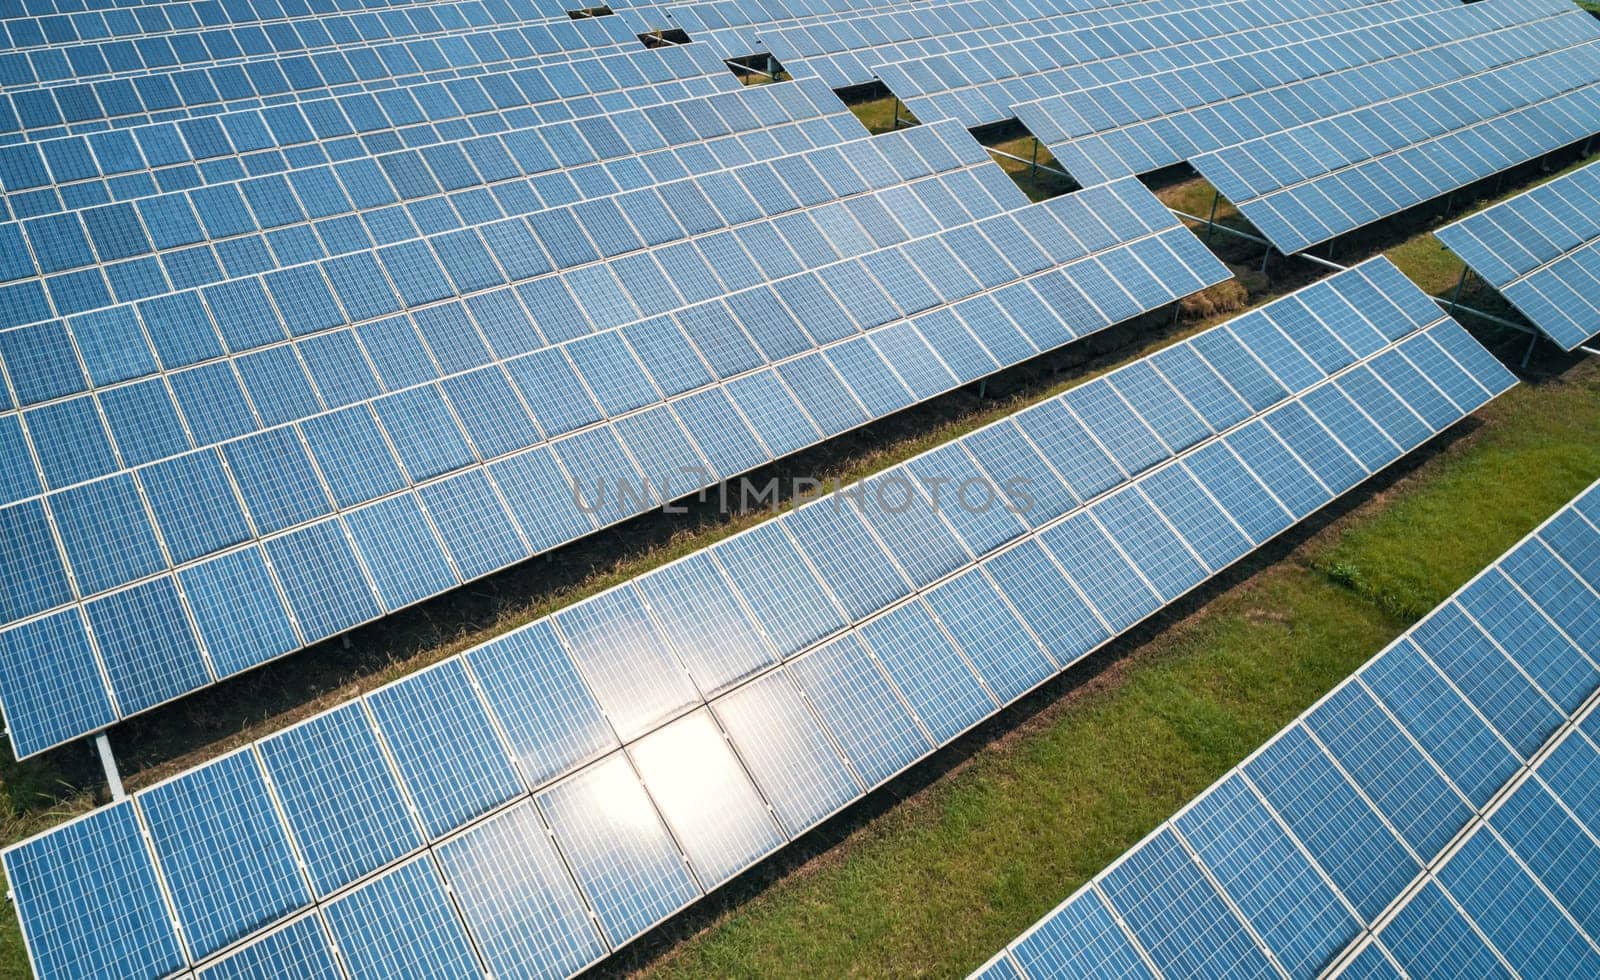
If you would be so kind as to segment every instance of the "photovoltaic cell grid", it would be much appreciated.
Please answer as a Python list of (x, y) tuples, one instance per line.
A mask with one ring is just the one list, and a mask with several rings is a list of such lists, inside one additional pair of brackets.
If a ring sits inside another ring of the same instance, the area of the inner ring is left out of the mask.
[[(307, 417), (0, 508), (11, 579), (2, 596), (14, 626), (0, 634), (0, 693), (18, 753), (30, 754), (528, 557), (672, 499), (1227, 279), (1227, 270), (1136, 181), (1029, 206), (968, 135), (949, 125), (858, 141), (857, 151), (819, 161), (838, 192), (815, 170), (756, 165), (738, 201), (765, 195), (786, 212), (744, 247), (724, 234), (696, 239), (704, 292), (681, 299), (653, 264), (668, 302), (652, 306), (625, 256), (521, 284), (478, 290), (464, 303), (428, 304), (411, 319), (385, 314), (347, 332), (322, 377), (353, 381), (369, 357), (394, 390), (375, 398), (375, 375), (339, 409), (315, 398), (297, 355), (317, 364), (316, 339), (271, 347), (291, 372), (261, 376), (251, 394), (303, 391)], [(84, 460), (83, 436), (51, 441), (35, 420), (78, 419), (108, 402), (103, 390), (19, 412), (44, 472), (9, 480), (35, 494), (64, 459)], [(860, 159), (886, 188), (862, 198), (876, 209), (794, 208), (870, 187), (849, 160)], [(225, 361), (146, 383), (160, 396), (175, 378), (214, 373), (238, 385)], [(649, 263), (623, 213), (614, 212), (623, 248)], [(32, 349), (20, 351), (21, 378), (51, 375)], [(581, 315), (571, 296), (584, 296), (594, 331), (570, 337)], [(106, 439), (87, 454), (122, 470)], [(901, 181), (937, 168), (959, 168), (947, 179)], [(639, 488), (648, 477), (657, 491), (624, 498), (616, 484)], [(724, 182), (706, 192), (725, 202), (738, 186)], [(4, 432), (22, 446), (14, 414)], [(682, 291), (698, 288), (688, 275), (673, 281)], [(130, 424), (151, 417), (134, 403)], [(594, 304), (625, 304), (615, 315)]]
[(713, 0), (691, 3), (620, 0), (610, 8), (641, 34), (661, 29), (683, 29), (697, 41), (715, 37), (724, 56), (738, 57), (758, 52), (756, 28), (780, 23), (817, 19), (907, 5), (906, 0), (767, 0)]
[[(102, 120), (121, 120), (123, 125), (179, 120), (223, 107), (254, 108), (310, 100), (306, 109), (319, 117), (338, 107), (369, 103), (394, 84), (442, 83), (424, 87), (422, 91), (476, 93), (474, 86), (460, 81), (475, 72), (580, 61), (627, 44), (637, 50), (634, 38), (615, 20), (522, 22), (508, 7), (479, 6), (463, 11), (443, 5), (418, 8), (421, 22), (436, 27), (446, 22), (454, 25), (439, 36), (381, 42), (382, 35), (412, 33), (402, 11), (361, 15), (359, 28), (326, 25), (333, 19), (322, 15), (302, 22), (299, 33), (291, 25), (107, 40), (77, 45), (56, 45), (12, 52), (0, 64), (9, 84), (0, 101), (0, 138), (7, 143), (103, 130)], [(272, 54), (274, 47), (292, 49), (302, 45), (301, 34), (328, 40), (336, 33), (344, 39), (318, 52)], [(233, 50), (229, 64), (217, 65), (211, 49)], [(109, 135), (101, 135), (99, 146), (123, 148)], [(572, 72), (554, 68), (551, 78), (571, 78)], [(492, 26), (497, 16), (522, 26)], [(270, 112), (268, 117), (282, 120), (283, 112)], [(126, 27), (127, 12), (116, 20)]]
[(1593, 885), (1600, 871), (1600, 799), (1594, 777), (1600, 773), (1600, 562), (1600, 483), (1584, 492), (1298, 719), (1018, 939), (975, 977), (1276, 975), (1273, 964), (1294, 976), (1341, 975), (1588, 975), (1600, 968), (1600, 923)]
[[(798, 35), (799, 47), (790, 49), (790, 55), (836, 53), (853, 46), (862, 50), (878, 44), (914, 42), (930, 45), (937, 49), (945, 45), (966, 46), (960, 32), (1011, 23), (1022, 25), (1044, 20), (1072, 9), (1098, 10), (1107, 5), (1096, 0), (1072, 4), (1057, 0), (959, 0), (935, 4), (907, 2), (849, 5), (830, 3), (791, 7), (777, 11), (763, 10), (763, 5), (714, 0), (707, 2), (668, 5), (667, 12), (677, 26), (730, 58), (772, 53), (769, 41), (778, 34)], [(818, 31), (815, 41), (806, 32), (813, 27)]]
[[(597, 197), (604, 182), (593, 175), (601, 161), (740, 131), (717, 112), (729, 98), (694, 107), (693, 122), (666, 105), (740, 91), (741, 87), (706, 47), (688, 45), (667, 49), (620, 52), (566, 65), (476, 75), (455, 82), (419, 82), (384, 88), (379, 96), (359, 94), (269, 107), (204, 112), (196, 118), (137, 125), (86, 135), (71, 135), (0, 147), (0, 200), (35, 251), (33, 272), (49, 274), (70, 270), (88, 247), (103, 264), (118, 263), (111, 293), (119, 298), (137, 280), (127, 259), (152, 251), (236, 236), (250, 226), (275, 228), (342, 213), (328, 206), (353, 192), (361, 201), (367, 184), (394, 185), (395, 201), (423, 196), (430, 179), (458, 199), (473, 175), (495, 182), (565, 166), (576, 172), (575, 185)], [(576, 190), (558, 191), (554, 177), (537, 182), (553, 206), (579, 198)], [(12, 325), (35, 291), (13, 286), (4, 294), (23, 308), (8, 315)], [(714, 119), (723, 129), (700, 136), (695, 129)], [(655, 138), (635, 147), (626, 141), (663, 129)], [(83, 223), (54, 214), (85, 210)], [(374, 209), (395, 202), (372, 198), (362, 207)]]
[[(83, 976), (101, 949), (119, 950), (123, 975), (155, 975), (188, 962), (221, 971), (237, 957), (286, 965), (326, 958), (326, 927), (355, 976), (423, 976), (481, 955), (494, 970), (571, 974), (622, 945), (1213, 575), (1515, 383), (1506, 370), (1381, 258), (1315, 285), (870, 479), (851, 497), (823, 499), (9, 850), (4, 856), (35, 968), (44, 977)], [(1031, 507), (937, 505), (938, 487), (1002, 489), (1013, 476), (1026, 478)]]
[(1436, 231), (1435, 235), (1485, 281), (1503, 294), (1532, 324), (1565, 350), (1574, 350), (1600, 331), (1600, 164), (1592, 164)]
[(442, 81), (480, 67), (521, 67), (557, 62), (638, 45), (616, 22), (589, 25), (525, 19), (508, 5), (471, 2), (460, 7), (420, 6), (361, 16), (352, 22), (321, 15), (263, 26), (217, 27), (12, 50), (1, 67), (11, 84), (5, 119), (8, 135), (48, 136), (63, 131), (92, 131), (83, 125), (100, 113), (139, 115), (218, 102), (304, 99), (337, 88), (372, 91), (395, 78), (419, 78), (426, 74)]
[[(1146, 4), (1124, 0), (1093, 0), (1089, 2), (1052, 0), (1026, 10), (1006, 1), (976, 0), (969, 3), (933, 5), (821, 20), (813, 23), (758, 30), (762, 50), (770, 51), (794, 77), (817, 77), (836, 89), (861, 85), (875, 81), (874, 65), (925, 55), (967, 51), (1003, 41), (1056, 33), (1094, 22), (1117, 24), (1146, 16), (1151, 10)], [(1171, 0), (1162, 0), (1168, 12), (1178, 5)]]
[(1251, 51), (1293, 43), (1362, 25), (1381, 23), (1432, 10), (1457, 8), (1455, 0), (1395, 0), (1358, 6), (1337, 2), (1298, 2), (1265, 6), (1253, 0), (1236, 0), (1206, 5), (1187, 4), (1175, 11), (1167, 0), (1150, 0), (1122, 9), (1139, 16), (1124, 23), (1079, 27), (1055, 34), (992, 42), (974, 50), (882, 63), (873, 71), (921, 122), (953, 118), (972, 128), (1017, 117), (1016, 105), (1115, 82), (1147, 86), (1142, 78), (1181, 67), (1196, 67)]
[(1335, 114), (1358, 110), (1412, 91), (1420, 77), (1432, 84), (1481, 72), (1592, 38), (1594, 31), (1561, 0), (1492, 0), (1486, 3), (1427, 10), (1379, 7), (1385, 19), (1343, 32), (1320, 33), (1293, 44), (1142, 76), (1130, 83), (1106, 84), (1015, 106), (1015, 114), (1073, 176), (1084, 185), (1174, 165), (1199, 154), (1279, 132)]
[[(361, 24), (369, 31), (382, 28), (375, 17), (361, 17), (363, 10), (380, 11), (394, 6), (409, 18), (427, 3), (373, 4), (297, 3), (247, 2), (220, 9), (185, 1), (160, 5), (149, 11), (132, 11), (109, 4), (99, 5), (15, 4), (5, 12), (0, 32), (9, 50), (83, 43), (156, 34), (170, 34), (203, 26), (210, 30), (248, 25), (288, 25), (283, 43), (316, 46), (297, 19), (313, 16), (328, 17), (329, 34), (361, 35)], [(560, 3), (541, 0), (531, 5), (540, 20), (562, 17), (566, 14)], [(485, 11), (480, 16), (500, 13)]]
[(1455, 78), (1442, 51), (1437, 70), (1450, 80), (1435, 86), (1429, 78), (1405, 95), (1357, 111), (1328, 116), (1288, 130), (1194, 157), (1190, 162), (1284, 254), (1297, 252), (1600, 132), (1600, 25), (1580, 11), (1558, 19), (1565, 47), (1476, 74)]

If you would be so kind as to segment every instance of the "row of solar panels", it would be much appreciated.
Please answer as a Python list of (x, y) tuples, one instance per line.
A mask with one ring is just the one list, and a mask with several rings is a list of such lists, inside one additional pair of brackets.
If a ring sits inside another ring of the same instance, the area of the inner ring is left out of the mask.
[[(1139, 91), (1149, 85), (1142, 79), (1175, 69), (1191, 68), (1342, 31), (1364, 24), (1384, 23), (1432, 10), (1463, 9), (1455, 0), (1400, 0), (1360, 5), (1297, 2), (1267, 7), (1254, 0), (1236, 0), (1194, 7), (1125, 24), (1081, 27), (1057, 34), (989, 44), (967, 52), (876, 65), (873, 72), (922, 120), (955, 118), (971, 128), (1001, 122), (1017, 116), (1016, 105), (1121, 81)], [(1145, 9), (1158, 14), (1166, 4), (1152, 0)], [(1049, 129), (1035, 133), (1044, 142), (1056, 142)]]
[[(1215, 574), (1510, 386), (1515, 379), (1385, 260), (1373, 260), (866, 481), (857, 499), (824, 498), (676, 563), (6, 851), (4, 862), (39, 976), (157, 976), (202, 963), (204, 976), (337, 970), (332, 949), (353, 976), (568, 974), (621, 945)], [(969, 503), (974, 485), (1005, 498), (982, 508)], [(214, 965), (207, 960), (258, 933), (262, 938)]]
[[(230, 109), (276, 107), (303, 101), (320, 102), (333, 96), (377, 98), (397, 82), (411, 87), (430, 82), (462, 87), (460, 81), (484, 72), (549, 67), (560, 78), (562, 65), (584, 65), (602, 53), (638, 53), (620, 46), (582, 47), (570, 52), (545, 42), (540, 27), (488, 31), (384, 46), (351, 46), (285, 65), (269, 60), (169, 71), (156, 71), (84, 82), (31, 88), (0, 98), (0, 117), (5, 143), (51, 139), (70, 133), (103, 131), (109, 119), (119, 128), (215, 114), (219, 106)], [(315, 111), (326, 112), (328, 107), (319, 104)]]
[[(648, 509), (659, 500), (611, 500), (594, 515), (580, 510), (573, 489), (691, 471), (672, 496), (738, 473), (1226, 279), (1228, 271), (1136, 181), (1028, 207), (844, 261), (841, 277), (794, 276), (802, 311), (789, 315), (764, 284), (639, 326), (632, 334), (599, 334), (590, 379), (629, 401), (605, 406), (617, 416), (604, 425), (560, 351), (529, 355), (451, 379), (232, 442), (223, 455), (207, 449), (110, 478), (1, 509), (8, 575), (2, 588), (9, 619), (70, 605), (0, 633), (0, 688), (13, 745), (25, 756), (192, 689)], [(546, 445), (522, 399), (546, 425), (581, 428)], [(665, 402), (643, 368), (692, 392)], [(120, 582), (137, 583), (86, 602), (92, 591)], [(827, 295), (833, 282), (850, 290), (837, 299)], [(198, 563), (181, 558), (224, 550)]]
[(167, 2), (45, 14), (22, 12), (17, 4), (0, 13), (0, 46), (9, 51), (46, 46), (66, 51), (70, 63), (78, 62), (71, 53), (75, 44), (98, 44), (153, 35), (180, 35), (184, 32), (199, 32), (216, 45), (216, 31), (252, 24), (253, 33), (232, 35), (238, 54), (287, 54), (337, 43), (357, 43), (494, 23), (510, 24), (542, 19), (568, 19), (559, 2), (540, 0), (515, 13), (509, 5), (485, 2), (444, 5), (433, 0), (410, 0), (342, 11), (332, 3), (291, 3), (292, 10), (277, 2), (218, 3), (213, 0), (171, 0)]
[[(21, 39), (0, 53), (0, 82), (21, 87), (67, 81), (79, 82), (105, 75), (175, 69), (239, 59), (293, 63), (297, 59), (309, 60), (330, 50), (359, 45), (403, 44), (489, 28), (528, 27), (550, 33), (544, 22), (500, 0), (468, 0), (460, 4), (399, 7), (385, 12), (354, 15), (322, 14), (270, 25), (188, 25), (175, 30), (164, 24), (149, 33), (131, 16), (118, 23), (129, 33), (52, 43), (26, 30), (33, 23), (0, 19), (0, 29), (13, 40)], [(181, 2), (144, 9), (184, 15), (186, 5)], [(575, 26), (565, 28), (571, 38), (581, 38), (582, 32)]]
[[(362, 19), (369, 35), (343, 29), (334, 34), (325, 29), (330, 17), (311, 18), (301, 23), (317, 47), (294, 53), (272, 50), (276, 46), (295, 49), (303, 44), (294, 33), (282, 38), (256, 27), (187, 32), (28, 49), (0, 55), (0, 70), (17, 90), (14, 102), (20, 112), (37, 104), (48, 107), (53, 101), (39, 94), (51, 86), (60, 88), (63, 109), (100, 91), (117, 89), (94, 85), (120, 75), (132, 80), (158, 75), (179, 83), (207, 78), (232, 80), (237, 88), (263, 78), (274, 89), (333, 86), (368, 79), (371, 71), (406, 74), (451, 67), (458, 58), (490, 63), (537, 55), (559, 60), (625, 44), (636, 47), (638, 41), (616, 20), (523, 20), (509, 7), (468, 7), (440, 18), (426, 7), (427, 15), (409, 18), (397, 10), (380, 19), (370, 15)], [(233, 61), (231, 70), (216, 67)]]
[(1062, 153), (1056, 159), (1082, 184), (1152, 171), (1255, 138), (1275, 135), (1312, 121), (1365, 108), (1413, 91), (1421, 79), (1433, 85), (1564, 47), (1594, 37), (1591, 27), (1562, 0), (1499, 0), (1442, 10), (1408, 13), (1395, 19), (1217, 62), (1142, 77), (1130, 85), (1106, 85), (1015, 107), (1015, 114), (1043, 143)]
[[(1096, 20), (1120, 21), (1144, 13), (1146, 4), (1120, 1), (1100, 3), (1060, 2), (1039, 5), (1042, 9), (1022, 10), (1011, 4), (981, 0), (968, 3), (940, 5), (886, 12), (807, 25), (782, 26), (758, 31), (760, 49), (770, 51), (795, 77), (817, 77), (836, 89), (872, 82), (871, 65), (922, 55), (960, 51), (998, 39), (1051, 33), (1082, 24), (1092, 9)], [(1163, 0), (1170, 11), (1173, 0)]]
[[(489, 225), (487, 254), (498, 256), (507, 273), (548, 272), (552, 262), (537, 250), (539, 237), (556, 244), (555, 257), (594, 260), (598, 248), (581, 232), (628, 258), (565, 269), (565, 276), (532, 280), (416, 310), (411, 320), (432, 356), (400, 358), (386, 338), (411, 333), (392, 317), (352, 327), (326, 291), (306, 287), (307, 279), (267, 279), (271, 292), (217, 286), (174, 298), (0, 333), (0, 353), (19, 401), (32, 406), (19, 415), (34, 441), (44, 481), (31, 474), (24, 449), (0, 477), (0, 503), (71, 485), (121, 466), (135, 466), (535, 351), (562, 344), (581, 364), (615, 341), (594, 339), (598, 333), (675, 310), (694, 323), (707, 319), (700, 305), (732, 292), (756, 344), (771, 358), (794, 352), (772, 324), (782, 307), (759, 311), (761, 284), (885, 248), (927, 249), (908, 241), (995, 216), (1027, 203), (958, 128), (945, 126), (888, 136), (814, 150), (735, 171), (727, 182), (685, 181), (639, 192), (617, 206), (564, 209), (535, 218), (531, 226), (542, 235), (520, 243), (511, 232), (527, 225)], [(720, 376), (751, 363), (728, 351), (743, 346), (689, 327)], [(80, 429), (57, 424), (95, 415), (81, 394), (92, 386), (114, 442), (97, 447)], [(463, 248), (471, 235), (446, 238), (445, 267), (455, 273), (485, 250)], [(1002, 285), (1007, 261), (1023, 268), (1027, 254), (1009, 260), (974, 255), (987, 286)], [(801, 318), (826, 317), (827, 300), (792, 292), (784, 290)], [(850, 315), (838, 311), (808, 327), (818, 340), (838, 339)], [(854, 313), (862, 325), (877, 326), (895, 312), (893, 304), (866, 301)], [(627, 407), (606, 396), (621, 383), (613, 376), (590, 376), (591, 385), (611, 414)], [(904, 313), (919, 312), (912, 280), (888, 288)], [(268, 297), (301, 322), (296, 340), (286, 342)], [(24, 431), (16, 416), (0, 416), (0, 433), (20, 446)], [(215, 391), (241, 391), (233, 401), (257, 410), (221, 411)], [(1112, 212), (1106, 219), (1137, 237), (1147, 229)], [(850, 302), (866, 287), (849, 287), (835, 270), (836, 291)], [(674, 377), (657, 377), (669, 395), (687, 389)], [(936, 265), (922, 273), (939, 286), (947, 278)], [(488, 280), (496, 267), (492, 259), (472, 274)], [(561, 394), (540, 392), (536, 404), (559, 402)], [(173, 419), (175, 424), (151, 429), (152, 415)], [(379, 252), (379, 261), (395, 273), (394, 254)], [(552, 418), (543, 427), (549, 435), (567, 430)], [(228, 370), (227, 346), (242, 351)], [(964, 159), (940, 138), (942, 127)]]
[(976, 975), (992, 980), (1076, 976), (1168, 977), (1318, 975), (1337, 969), (1345, 976), (1586, 976), (1600, 970), (1600, 717), (1600, 484), (1582, 494), (1297, 720), (1028, 931)]
[[(577, 307), (535, 303), (531, 321), (518, 301), (550, 294), (509, 289), (478, 296), (465, 305), (429, 306), (411, 321), (391, 319), (239, 359), (241, 385), (206, 385), (205, 379), (235, 376), (202, 367), (137, 384), (102, 390), (95, 401), (78, 398), (22, 413), (28, 429), (6, 426), (6, 497), (26, 496), (110, 469), (132, 467), (186, 453), (187, 462), (142, 471), (160, 487), (160, 473), (192, 469), (195, 447), (219, 443), (238, 479), (264, 472), (277, 492), (243, 489), (262, 534), (283, 528), (284, 462), (248, 464), (260, 447), (282, 442), (285, 421), (312, 420), (301, 429), (341, 504), (370, 499), (371, 480), (352, 479), (344, 455), (370, 455), (373, 439), (350, 439), (347, 405), (368, 399), (414, 480), (426, 480), (471, 459), (471, 452), (451, 454), (421, 417), (460, 418), (483, 459), (547, 439), (803, 352), (1021, 278), (1118, 243), (1177, 226), (1148, 196), (1139, 197), (1143, 219), (1116, 205), (1116, 193), (1005, 215), (1024, 200), (1008, 181), (1001, 201), (981, 195), (970, 170), (929, 128), (912, 135), (876, 139), (909, 157), (897, 171), (881, 156), (874, 178), (904, 193), (883, 197), (862, 185), (842, 201), (877, 204), (879, 239), (857, 235), (843, 242), (846, 256), (866, 255), (865, 264), (842, 263), (833, 251), (777, 267), (775, 251), (744, 261), (737, 292), (707, 274), (703, 292), (680, 299), (661, 268), (654, 280), (631, 274), (639, 266), (621, 266), (622, 281), (652, 318), (623, 329), (603, 320), (583, 331)], [(18, 345), (0, 344), (18, 382), (60, 377), (65, 366), (29, 356), (52, 351), (48, 333), (17, 331)], [(1084, 218), (1089, 201), (1108, 203), (1107, 216), (1118, 224), (1078, 248), (1053, 216)], [(89, 560), (76, 564), (79, 592), (88, 596), (116, 583), (90, 569), (117, 569), (126, 563)], [(923, 272), (900, 277), (884, 292), (873, 285), (876, 270), (895, 272), (911, 260), (923, 263)], [(130, 352), (142, 334), (134, 320), (101, 347)], [(919, 201), (953, 202), (952, 188), (970, 203), (937, 216)], [(89, 439), (97, 404), (116, 443)], [(940, 244), (947, 238), (967, 254), (981, 281)], [(190, 504), (171, 512), (176, 526), (200, 515)], [(180, 547), (174, 553), (180, 562), (215, 549)], [(914, 226), (918, 241), (887, 211), (891, 204)], [(1120, 319), (1128, 300), (1113, 305), (1103, 298), (1099, 304)], [(783, 247), (775, 237), (747, 239), (751, 246)], [(992, 238), (1013, 250), (1015, 266), (1002, 257)], [(430, 400), (454, 409), (420, 412)], [(657, 314), (678, 308), (677, 326)], [(537, 424), (518, 409), (518, 390)], [(1141, 304), (1161, 296), (1159, 290), (1138, 295)], [(911, 146), (920, 145), (933, 164), (924, 163)], [(960, 237), (941, 232), (971, 225)], [(1008, 359), (1018, 345), (1002, 345)], [(42, 473), (30, 473), (35, 456)]]
[[(223, 11), (220, 3), (198, 14), (203, 23), (211, 23), (215, 17), (244, 17), (244, 11), (253, 11), (257, 19), (264, 20), (322, 12), (355, 12), (386, 9), (394, 0), (229, 0), (232, 9)], [(113, 18), (99, 22), (78, 19), (87, 12), (115, 13), (130, 7), (140, 8), (148, 4), (129, 4), (123, 0), (12, 0), (0, 13), (5, 18), (59, 18), (89, 25), (90, 36), (101, 36), (107, 31), (93, 28), (96, 23), (103, 23), (108, 26), (122, 22)], [(565, 11), (559, 4), (550, 7), (549, 0), (536, 0), (551, 17)]]
[[(1258, 30), (1232, 38), (1245, 52), (1206, 64), (1193, 60), (1198, 51), (1216, 51), (1216, 40), (1197, 39), (1128, 57), (1123, 51), (1103, 62), (1085, 60), (1079, 35), (1059, 35), (1047, 52), (1027, 49), (1051, 67), (1012, 71), (1020, 84), (1062, 85), (1069, 94), (1006, 105), (1005, 114), (1019, 116), (1081, 183), (1150, 171), (1188, 159), (1285, 254), (1306, 249), (1600, 131), (1600, 32), (1592, 19), (1555, 0), (1489, 0), (1464, 7), (1436, 10), (1391, 4), (1326, 20), (1325, 27), (1374, 18), (1363, 26), (1306, 37)], [(1003, 43), (982, 60), (973, 53), (884, 66), (884, 78), (907, 89), (908, 104), (925, 119), (972, 117), (993, 122), (985, 81), (1005, 74), (995, 63), (1023, 52)], [(1104, 71), (1118, 82), (1088, 88), (1067, 79), (1089, 70)], [(1147, 72), (1157, 56), (1178, 66), (1164, 73), (1123, 76), (1124, 71)], [(1132, 42), (1132, 47), (1161, 45), (1169, 33)]]
[[(985, 23), (1008, 18), (1021, 22), (1050, 16), (1071, 8), (1062, 0), (948, 0), (936, 4), (909, 2), (851, 5), (851, 9), (765, 19), (756, 6), (721, 2), (666, 6), (670, 18), (698, 42), (704, 42), (728, 58), (770, 53), (766, 39), (775, 32), (812, 25), (833, 25), (842, 30), (861, 33), (862, 44), (896, 35), (934, 36), (947, 35)], [(1089, 11), (1105, 5), (1101, 0), (1076, 0), (1076, 6)]]
[(1572, 351), (1600, 332), (1600, 162), (1577, 170), (1439, 230), (1434, 234), (1482, 278), (1499, 291), (1538, 329), (1564, 349)]
[[(456, 291), (467, 291), (476, 276), (451, 255), (468, 239), (472, 253), (489, 247), (527, 252), (525, 276), (575, 266), (642, 248), (665, 230), (641, 240), (622, 208), (651, 227), (678, 223), (661, 212), (661, 193), (688, 190), (693, 175), (735, 216), (760, 211), (727, 168), (867, 136), (866, 130), (825, 88), (797, 84), (776, 89), (754, 88), (565, 124), (538, 126), (508, 134), (287, 171), (274, 176), (181, 191), (0, 226), (0, 241), (19, 247), (5, 261), (6, 328), (162, 297), (198, 288), (208, 295), (249, 289), (258, 299), (319, 280), (354, 262), (369, 266), (390, 256), (433, 251), (454, 271)], [(249, 301), (222, 299), (217, 328), (233, 354), (326, 327), (321, 316), (284, 314), (282, 323), (253, 324)], [(334, 284), (350, 318), (376, 304)], [(796, 173), (775, 176), (782, 195), (790, 176), (805, 194), (820, 177)], [(711, 205), (684, 201), (691, 216)], [(975, 142), (964, 136), (965, 149), (982, 154)], [(401, 278), (394, 286), (407, 294), (411, 283)], [(585, 207), (568, 204), (614, 197)]]
[[(1284, 254), (1296, 252), (1589, 137), (1600, 130), (1600, 23), (1577, 11), (1565, 20), (1583, 28), (1579, 44), (1354, 112), (1321, 119), (1276, 137), (1265, 137), (1196, 157), (1190, 162)], [(1306, 154), (1290, 161), (1279, 147), (1299, 148)]]
[[(399, 148), (605, 114), (738, 88), (737, 84), (705, 47), (687, 46), (619, 52), (559, 65), (537, 64), (520, 69), (481, 73), (453, 80), (412, 77), (373, 92), (315, 93), (306, 101), (241, 99), (195, 109), (192, 119), (176, 90), (155, 94), (158, 111), (140, 116), (143, 103), (111, 108), (109, 118), (85, 109), (87, 134), (67, 137), (52, 127), (36, 141), (0, 146), (0, 180), (10, 215), (23, 218), (63, 208), (45, 188), (89, 182), (89, 190), (70, 188), (65, 206), (79, 207), (278, 170), (286, 166), (338, 160)], [(194, 98), (215, 103), (216, 89), (200, 88)], [(236, 156), (238, 163), (218, 163)]]

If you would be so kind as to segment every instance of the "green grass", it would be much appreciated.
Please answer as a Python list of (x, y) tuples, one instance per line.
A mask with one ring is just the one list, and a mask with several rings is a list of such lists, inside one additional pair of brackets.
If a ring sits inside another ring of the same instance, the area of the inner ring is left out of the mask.
[(1600, 371), (1574, 370), (1570, 377), (1520, 389), (1510, 399), (1517, 407), (1517, 424), (1502, 426), (1464, 462), (1443, 468), (1430, 481), (1427, 493), (1397, 498), (1372, 519), (1350, 529), (1339, 542), (1316, 556), (1315, 567), (1393, 614), (1414, 620), (1446, 598), (1455, 586), (1501, 553), (1508, 529), (1520, 535), (1551, 513), (1600, 473), (1600, 445), (1592, 437), (1600, 415)]
[[(878, 134), (889, 132), (895, 129), (919, 124), (907, 107), (892, 97), (883, 97), (874, 99), (851, 102), (848, 107), (871, 133)], [(894, 121), (898, 111), (899, 122)]]
[(856, 828), (842, 841), (648, 966), (653, 976), (959, 975), (975, 967), (1384, 646), (1399, 632), (1600, 474), (1600, 453), (1591, 436), (1600, 414), (1600, 367), (1582, 362), (1562, 380), (1519, 387), (1479, 414), (1478, 428), (1437, 450), (1421, 467), (1179, 622), (1085, 670), (1093, 678), (976, 752), (955, 771)]

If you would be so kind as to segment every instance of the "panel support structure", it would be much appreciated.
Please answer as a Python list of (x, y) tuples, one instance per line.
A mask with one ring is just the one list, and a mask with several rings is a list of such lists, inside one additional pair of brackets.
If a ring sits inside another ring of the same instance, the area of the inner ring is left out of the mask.
[(102, 732), (95, 735), (93, 741), (113, 800), (120, 800), (126, 798), (126, 792), (122, 782), (117, 764), (106, 733)]

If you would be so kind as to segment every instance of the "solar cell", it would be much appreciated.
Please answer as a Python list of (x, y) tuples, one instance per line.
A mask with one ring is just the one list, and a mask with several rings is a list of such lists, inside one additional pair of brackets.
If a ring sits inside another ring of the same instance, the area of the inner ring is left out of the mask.
[[(1146, 959), (1166, 970), (1205, 971), (1223, 956), (1276, 963), (1292, 976), (1328, 972), (1359, 976), (1463, 970), (1476, 975), (1591, 971), (1600, 960), (1592, 941), (1592, 884), (1600, 853), (1581, 821), (1594, 812), (1595, 794), (1575, 774), (1596, 771), (1594, 649), (1575, 646), (1562, 631), (1563, 605), (1600, 599), (1600, 581), (1558, 563), (1548, 543), (1583, 539), (1595, 530), (1580, 508), (1600, 493), (1596, 485), (1574, 500), (1015, 942), (995, 960), (1025, 977), (1137, 971)], [(1548, 603), (1514, 588), (1517, 576), (1555, 575), (1562, 585), (1537, 591)], [(1516, 693), (1542, 683), (1570, 693), (1558, 704)], [(1546, 664), (1541, 676), (1504, 669), (1514, 661)], [(1536, 702), (1547, 720), (1531, 730), (1520, 720)], [(1520, 743), (1502, 738), (1508, 730), (1530, 732)]]

